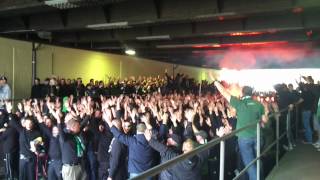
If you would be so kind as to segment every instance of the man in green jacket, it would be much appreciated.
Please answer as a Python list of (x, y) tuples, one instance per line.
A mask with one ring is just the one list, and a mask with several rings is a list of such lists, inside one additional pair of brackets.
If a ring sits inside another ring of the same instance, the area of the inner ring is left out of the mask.
[[(261, 121), (266, 122), (268, 112), (261, 103), (257, 101), (252, 99), (253, 88), (246, 86), (242, 87), (242, 92), (241, 99), (231, 95), (218, 81), (214, 81), (214, 84), (218, 90), (225, 99), (229, 102), (231, 106), (235, 108), (237, 112), (237, 124), (236, 129), (239, 129), (253, 123), (257, 123)], [(252, 161), (256, 158), (256, 149), (257, 145), (256, 130), (256, 126), (242, 131), (237, 134), (239, 148), (242, 160), (245, 166), (246, 166)], [(257, 164), (253, 164), (248, 170), (247, 172), (250, 180), (257, 180), (256, 165)]]

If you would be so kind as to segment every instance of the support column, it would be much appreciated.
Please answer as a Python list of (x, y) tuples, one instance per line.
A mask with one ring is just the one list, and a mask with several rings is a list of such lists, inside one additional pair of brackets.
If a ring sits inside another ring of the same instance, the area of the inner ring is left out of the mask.
[(34, 85), (34, 83), (36, 76), (36, 64), (37, 60), (36, 62), (37, 58), (36, 51), (37, 51), (35, 42), (32, 42), (32, 85)]

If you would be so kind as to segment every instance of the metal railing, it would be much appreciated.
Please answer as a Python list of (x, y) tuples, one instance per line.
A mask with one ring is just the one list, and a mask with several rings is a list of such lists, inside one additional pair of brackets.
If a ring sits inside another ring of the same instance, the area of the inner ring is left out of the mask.
[[(230, 133), (218, 138), (211, 140), (207, 144), (201, 145), (189, 152), (178, 156), (148, 170), (131, 179), (132, 180), (143, 180), (156, 175), (176, 164), (193, 156), (203, 151), (208, 150), (216, 145), (220, 143), (220, 159), (219, 176), (219, 180), (224, 180), (225, 152), (225, 141), (230, 138), (235, 136), (238, 133), (253, 127), (256, 126), (257, 130), (257, 139), (256, 158), (252, 161), (242, 170), (241, 170), (237, 176), (232, 179), (236, 180), (242, 176), (253, 164), (257, 163), (257, 180), (260, 180), (260, 172), (261, 164), (260, 160), (262, 156), (266, 154), (276, 144), (276, 167), (278, 167), (279, 161), (280, 152), (279, 141), (292, 129), (288, 129), (280, 135), (280, 131), (279, 118), (275, 118), (276, 122), (276, 139), (269, 145), (265, 149), (261, 154), (261, 146), (260, 142), (261, 130), (260, 122), (250, 124), (246, 126), (235, 130)], [(287, 120), (290, 116), (292, 110), (288, 107), (286, 108), (268, 115), (269, 121), (273, 117), (277, 116), (284, 112), (288, 111), (287, 116)], [(298, 105), (301, 103), (297, 103), (295, 106), (296, 114), (296, 118), (298, 118)], [(297, 128), (298, 122), (295, 118), (296, 124), (295, 122), (296, 136), (297, 135), (298, 126)]]

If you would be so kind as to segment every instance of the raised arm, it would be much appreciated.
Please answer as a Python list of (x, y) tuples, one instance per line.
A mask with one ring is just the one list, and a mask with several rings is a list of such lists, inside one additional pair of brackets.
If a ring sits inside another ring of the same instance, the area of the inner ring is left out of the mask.
[(116, 138), (122, 143), (128, 146), (130, 145), (130, 142), (134, 141), (134, 138), (131, 136), (126, 135), (121, 132), (114, 126), (112, 126), (111, 129), (110, 129), (114, 137)]
[(155, 150), (159, 152), (162, 157), (165, 156), (167, 160), (175, 157), (179, 155), (179, 154), (175, 152), (169, 148), (165, 145), (159, 142), (159, 141), (152, 137), (152, 131), (150, 130), (146, 130), (144, 134), (146, 139), (149, 143), (150, 146)]
[(37, 113), (36, 116), (36, 118), (38, 122), (40, 131), (47, 137), (50, 137), (48, 138), (52, 137), (52, 134), (49, 128), (44, 124), (43, 119), (43, 118), (40, 113)]
[(229, 102), (230, 102), (231, 98), (231, 94), (223, 87), (221, 83), (216, 80), (210, 72), (209, 75), (210, 77), (213, 81), (213, 83), (222, 96)]
[(231, 98), (231, 94), (224, 88), (220, 82), (216, 81), (214, 81), (214, 84), (222, 96), (229, 102), (230, 102)]
[(8, 114), (8, 120), (12, 122), (13, 129), (14, 127), (19, 133), (22, 132), (23, 132), (23, 128), (22, 125), (18, 122), (16, 121), (18, 121), (15, 115), (12, 114), (12, 103), (10, 102), (6, 102), (5, 104), (6, 106), (6, 110)]

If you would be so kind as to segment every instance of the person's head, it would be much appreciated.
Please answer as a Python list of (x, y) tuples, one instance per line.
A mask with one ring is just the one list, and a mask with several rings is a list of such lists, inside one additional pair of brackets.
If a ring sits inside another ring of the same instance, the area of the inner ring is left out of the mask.
[(71, 83), (71, 79), (67, 79), (66, 82), (67, 85), (70, 85)]
[(132, 129), (132, 125), (130, 121), (124, 121), (123, 126), (124, 133), (126, 133), (126, 134), (130, 133), (130, 132)]
[(288, 83), (288, 87), (289, 91), (293, 91), (294, 90), (293, 86), (294, 85), (290, 83), (289, 85)]
[(90, 82), (88, 82), (92, 85), (94, 85), (94, 79), (90, 79)]
[(102, 88), (104, 87), (104, 82), (102, 81), (99, 82), (99, 87)]
[(80, 122), (76, 119), (72, 119), (70, 120), (65, 124), (67, 125), (67, 129), (73, 134), (78, 134), (80, 131)]
[(137, 134), (144, 134), (145, 130), (146, 130), (146, 125), (143, 123), (139, 123), (137, 126)]
[(191, 139), (188, 139), (184, 141), (183, 144), (182, 149), (183, 153), (187, 153), (193, 150), (196, 146), (195, 142)]
[(52, 119), (51, 119), (47, 117), (46, 119), (45, 117), (45, 125), (49, 128), (51, 128), (53, 126)]
[(53, 126), (52, 130), (52, 134), (55, 138), (56, 137), (59, 135), (59, 130), (57, 126)]
[(39, 78), (35, 78), (34, 83), (35, 85), (39, 85), (40, 83), (40, 79)]
[(195, 133), (196, 139), (199, 144), (205, 144), (207, 140), (208, 135), (207, 134), (205, 131), (201, 130), (199, 132)]
[(0, 86), (2, 86), (6, 84), (7, 82), (7, 78), (4, 76), (0, 76)]
[(306, 79), (307, 83), (312, 84), (314, 84), (314, 78), (313, 80), (312, 76), (308, 76)]
[(83, 84), (82, 83), (82, 79), (81, 78), (77, 78), (77, 85)]
[(24, 123), (24, 127), (29, 131), (33, 129), (34, 124), (31, 117), (27, 117), (26, 119), (25, 117)]
[(253, 88), (252, 88), (248, 86), (244, 86), (242, 89), (242, 97), (248, 96), (252, 96), (253, 92)]
[(57, 98), (55, 102), (55, 108), (57, 109), (61, 109), (62, 105), (62, 104), (58, 98)]
[(61, 79), (60, 81), (60, 85), (65, 85), (66, 83), (65, 79)]
[(47, 85), (48, 85), (50, 80), (51, 79), (47, 78), (44, 80), (44, 84)]
[(102, 112), (100, 110), (96, 110), (94, 113), (94, 117), (98, 119), (100, 119), (102, 116)]
[(49, 85), (52, 86), (56, 85), (56, 81), (53, 77), (51, 80), (50, 78)]

